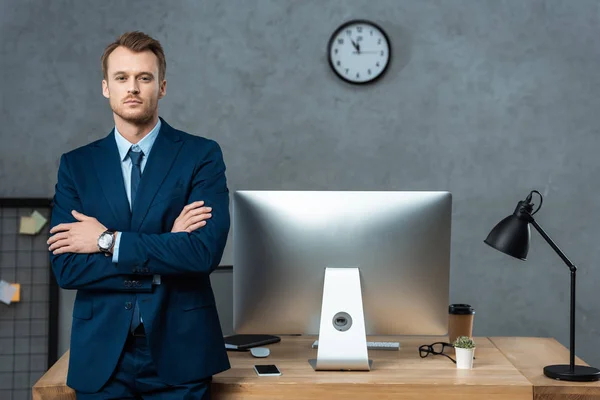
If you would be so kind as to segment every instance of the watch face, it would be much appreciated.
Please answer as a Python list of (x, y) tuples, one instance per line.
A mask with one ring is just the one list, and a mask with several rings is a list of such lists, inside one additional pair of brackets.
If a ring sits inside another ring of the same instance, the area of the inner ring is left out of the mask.
[(103, 233), (100, 237), (98, 241), (99, 247), (101, 247), (103, 249), (109, 249), (112, 244), (112, 235), (108, 233)]
[(344, 24), (337, 29), (330, 39), (328, 49), (330, 66), (339, 77), (348, 82), (358, 84), (370, 83), (381, 77), (386, 70), (391, 59), (389, 39), (381, 27), (369, 21), (353, 20)]

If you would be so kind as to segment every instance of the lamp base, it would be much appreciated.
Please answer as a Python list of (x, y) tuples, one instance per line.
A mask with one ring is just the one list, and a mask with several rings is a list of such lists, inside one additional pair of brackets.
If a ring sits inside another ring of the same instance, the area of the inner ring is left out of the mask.
[(570, 381), (588, 382), (593, 381), (598, 381), (600, 378), (600, 370), (596, 368), (587, 366), (575, 365), (572, 371), (569, 364), (564, 365), (552, 365), (544, 367), (544, 375), (550, 378), (559, 380)]

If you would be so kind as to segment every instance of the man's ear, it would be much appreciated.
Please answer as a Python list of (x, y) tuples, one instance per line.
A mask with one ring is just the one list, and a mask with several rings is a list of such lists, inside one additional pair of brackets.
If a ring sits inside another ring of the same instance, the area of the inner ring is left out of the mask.
[(110, 96), (109, 90), (108, 88), (108, 84), (106, 80), (102, 80), (102, 88), (103, 96), (108, 99)]
[(160, 85), (159, 90), (159, 94), (158, 98), (160, 99), (166, 95), (166, 91), (167, 81), (165, 80), (163, 80)]

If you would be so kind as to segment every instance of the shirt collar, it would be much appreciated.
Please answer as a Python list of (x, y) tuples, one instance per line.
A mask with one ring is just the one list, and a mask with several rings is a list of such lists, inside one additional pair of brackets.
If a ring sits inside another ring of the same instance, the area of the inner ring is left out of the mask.
[[(143, 152), (146, 159), (149, 155), (153, 145), (160, 130), (161, 126), (161, 120), (159, 119), (157, 123), (153, 129), (142, 139), (136, 144), (141, 150)], [(115, 125), (114, 132), (115, 138), (119, 153), (121, 161), (125, 160), (131, 147), (133, 144), (123, 137)]]

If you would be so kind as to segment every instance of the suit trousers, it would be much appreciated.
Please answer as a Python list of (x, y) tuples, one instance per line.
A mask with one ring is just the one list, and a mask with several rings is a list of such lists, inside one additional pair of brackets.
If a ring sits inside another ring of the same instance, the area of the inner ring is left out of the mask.
[(156, 371), (145, 336), (134, 336), (130, 334), (128, 338), (118, 363), (111, 377), (98, 393), (84, 393), (76, 391), (77, 400), (139, 399), (148, 400), (210, 400), (210, 389), (212, 377), (190, 383), (173, 386), (165, 383), (158, 377)]

